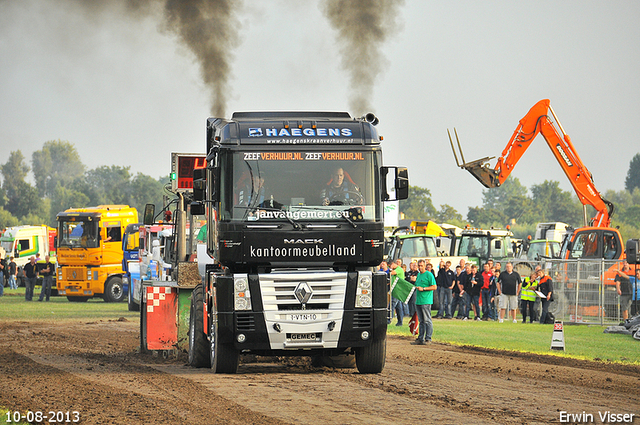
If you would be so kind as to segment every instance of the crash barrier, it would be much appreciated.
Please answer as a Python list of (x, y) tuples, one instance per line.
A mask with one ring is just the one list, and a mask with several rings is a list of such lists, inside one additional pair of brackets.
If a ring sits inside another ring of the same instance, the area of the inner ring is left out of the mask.
[[(523, 278), (530, 275), (537, 265), (544, 268), (553, 281), (554, 299), (550, 306), (550, 311), (556, 320), (561, 320), (566, 323), (581, 323), (607, 325), (620, 323), (622, 319), (622, 312), (620, 308), (620, 298), (617, 293), (615, 278), (618, 270), (622, 269), (622, 262), (610, 260), (568, 260), (546, 259), (536, 261), (513, 259), (514, 268)], [(635, 282), (635, 278), (631, 275), (631, 280), (634, 294), (629, 318), (640, 309), (639, 293), (640, 286)]]

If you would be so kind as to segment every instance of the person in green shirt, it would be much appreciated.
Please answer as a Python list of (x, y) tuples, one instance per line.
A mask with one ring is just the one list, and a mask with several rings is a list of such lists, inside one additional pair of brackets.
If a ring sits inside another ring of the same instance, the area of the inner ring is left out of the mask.
[[(405, 275), (404, 271), (401, 266), (402, 264), (402, 259), (397, 259), (391, 263), (390, 280), (392, 289), (397, 279), (404, 279)], [(392, 296), (391, 302), (392, 310), (392, 315), (395, 310), (397, 321), (396, 326), (402, 326), (403, 324), (404, 310), (403, 301)]]
[(204, 224), (200, 229), (196, 238), (197, 239), (197, 243), (206, 243), (207, 237), (207, 224)]
[(419, 273), (415, 283), (417, 293), (416, 300), (416, 304), (419, 323), (419, 332), (417, 340), (411, 343), (415, 345), (424, 345), (431, 341), (433, 330), (433, 325), (431, 317), (431, 307), (433, 303), (433, 295), (435, 290), (437, 290), (437, 285), (432, 272), (426, 270), (426, 263), (423, 259), (418, 261), (418, 269)]

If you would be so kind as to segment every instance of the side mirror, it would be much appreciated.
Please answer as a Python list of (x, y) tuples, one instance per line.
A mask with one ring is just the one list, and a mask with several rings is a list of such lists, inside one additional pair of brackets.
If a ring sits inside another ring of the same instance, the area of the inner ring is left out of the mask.
[[(382, 195), (382, 201), (392, 201), (408, 199), (409, 187), (408, 172), (406, 167), (387, 167), (385, 166), (380, 169), (383, 188)], [(395, 194), (394, 198), (388, 193), (390, 188), (394, 188)], [(392, 168), (394, 171), (393, 179), (392, 181), (389, 172)]]
[(193, 170), (193, 196), (195, 201), (201, 201), (205, 200), (206, 194), (206, 168), (198, 168)]
[(396, 170), (395, 188), (396, 186), (396, 198), (399, 200), (403, 200), (408, 198), (409, 186), (408, 171), (406, 167), (398, 168)]
[(143, 223), (146, 225), (150, 225), (154, 224), (155, 210), (155, 205), (153, 204), (146, 204), (145, 207), (143, 218)]

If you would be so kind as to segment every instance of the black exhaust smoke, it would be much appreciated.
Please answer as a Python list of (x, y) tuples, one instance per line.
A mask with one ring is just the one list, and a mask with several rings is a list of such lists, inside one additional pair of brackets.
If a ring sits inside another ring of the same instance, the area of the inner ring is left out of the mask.
[(236, 14), (241, 2), (230, 0), (166, 0), (165, 7), (165, 23), (168, 29), (178, 35), (180, 39), (194, 54), (200, 64), (203, 81), (211, 91), (212, 101), (211, 112), (214, 117), (221, 117), (225, 116), (231, 69), (230, 64), (233, 57), (232, 52), (238, 44), (238, 31), (240, 24)]
[(349, 105), (351, 112), (357, 115), (373, 110), (371, 99), (376, 78), (381, 74), (387, 63), (381, 52), (381, 46), (388, 37), (396, 33), (399, 28), (397, 21), (398, 10), (404, 4), (404, 0), (323, 0), (321, 8), (331, 25), (338, 32), (338, 41), (342, 58), (342, 67), (349, 73), (350, 87), (351, 91)]
[(79, 8), (91, 18), (100, 13), (121, 14), (137, 19), (146, 16), (162, 15), (161, 29), (176, 34), (179, 41), (193, 53), (200, 66), (201, 76), (210, 93), (211, 99), (211, 115), (224, 118), (229, 92), (229, 81), (234, 50), (239, 43), (238, 32), (241, 26), (237, 15), (242, 6), (242, 0), (122, 0), (118, 1), (88, 0), (67, 0), (65, 4)]

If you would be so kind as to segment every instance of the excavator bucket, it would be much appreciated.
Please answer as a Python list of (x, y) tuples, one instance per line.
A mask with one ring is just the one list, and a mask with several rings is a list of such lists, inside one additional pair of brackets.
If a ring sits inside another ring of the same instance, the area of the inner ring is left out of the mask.
[(447, 130), (449, 136), (450, 142), (457, 165), (459, 167), (468, 171), (482, 184), (486, 187), (489, 188), (500, 186), (497, 173), (490, 166), (488, 161), (496, 157), (485, 157), (474, 161), (468, 162), (465, 161), (464, 157), (457, 133), (457, 130), (454, 128), (458, 150), (460, 154), (460, 161), (459, 159), (449, 130)]

